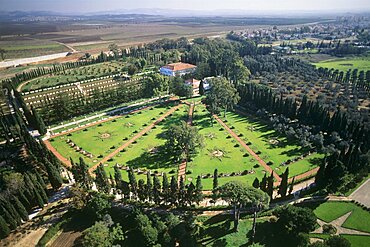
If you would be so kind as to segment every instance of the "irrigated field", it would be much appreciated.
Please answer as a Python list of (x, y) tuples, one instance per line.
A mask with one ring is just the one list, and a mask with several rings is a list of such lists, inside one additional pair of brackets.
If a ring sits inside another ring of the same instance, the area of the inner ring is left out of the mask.
[[(194, 181), (197, 176), (201, 176), (204, 190), (212, 190), (213, 170), (218, 169), (220, 184), (235, 180), (244, 181), (251, 184), (256, 177), (261, 179), (265, 174), (269, 175), (272, 170), (280, 175), (288, 166), (291, 170), (290, 177), (303, 173), (316, 167), (318, 163), (317, 158), (321, 158), (321, 154), (313, 154), (307, 157), (302, 157), (296, 162), (288, 165), (280, 166), (280, 163), (289, 159), (293, 160), (305, 152), (299, 147), (280, 136), (258, 119), (235, 113), (227, 113), (227, 120), (224, 119), (229, 129), (227, 129), (214, 119), (211, 125), (209, 113), (205, 107), (198, 100), (194, 108), (192, 124), (197, 127), (204, 138), (205, 147), (186, 164), (186, 182)], [(67, 158), (72, 157), (76, 162), (79, 157), (83, 157), (89, 166), (93, 167), (100, 163), (104, 164), (108, 173), (114, 174), (113, 167), (117, 164), (121, 167), (123, 176), (127, 180), (126, 166), (134, 168), (139, 178), (144, 178), (145, 169), (157, 174), (165, 172), (169, 175), (176, 175), (181, 161), (175, 157), (171, 157), (165, 147), (165, 138), (163, 134), (171, 124), (177, 124), (188, 119), (189, 109), (188, 103), (184, 102), (177, 106), (171, 105), (160, 105), (139, 111), (129, 115), (116, 118), (103, 123), (75, 131), (69, 134), (52, 138), (51, 143), (61, 155)], [(243, 142), (248, 143), (254, 152), (248, 150)], [(273, 161), (269, 168), (264, 162), (268, 163), (268, 161)], [(235, 134), (244, 139), (242, 140), (236, 139)], [(270, 143), (274, 139), (274, 146)]]
[(319, 68), (320, 67), (332, 69), (337, 69), (340, 71), (348, 71), (350, 68), (351, 70), (358, 69), (359, 71), (363, 70), (365, 71), (370, 70), (370, 56), (363, 56), (359, 57), (349, 57), (332, 59), (323, 61), (317, 63), (313, 63)]

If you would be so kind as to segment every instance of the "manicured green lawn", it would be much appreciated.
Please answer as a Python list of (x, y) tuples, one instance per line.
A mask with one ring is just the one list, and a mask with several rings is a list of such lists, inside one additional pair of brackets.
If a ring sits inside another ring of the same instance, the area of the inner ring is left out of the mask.
[[(308, 151), (303, 149), (299, 146), (285, 137), (280, 135), (273, 129), (262, 121), (249, 115), (243, 115), (232, 112), (226, 113), (226, 118), (222, 118), (230, 128), (234, 127), (233, 131), (237, 134), (242, 136), (242, 138), (248, 145), (256, 153), (267, 163), (270, 161), (274, 163), (270, 166), (279, 174), (283, 173), (288, 166), (290, 171), (289, 177), (295, 176), (317, 167), (319, 164), (319, 158), (323, 158), (323, 155), (315, 154), (297, 162), (287, 166), (280, 166), (281, 163), (299, 156)], [(262, 152), (259, 155), (258, 152)]]
[(330, 222), (351, 211), (353, 212), (351, 214), (344, 223), (343, 227), (349, 228), (361, 231), (370, 232), (370, 213), (358, 206), (353, 203), (347, 202), (326, 202), (317, 207), (314, 211), (318, 218), (326, 222)]
[[(350, 241), (352, 247), (366, 247), (370, 246), (370, 236), (354, 235), (341, 234), (340, 236), (344, 237), (345, 238)], [(330, 237), (330, 235), (328, 234), (311, 234), (313, 233), (309, 234), (309, 237), (314, 238), (326, 239)]]
[[(219, 179), (220, 183), (237, 180), (252, 181), (257, 177), (261, 179), (264, 175), (264, 169), (258, 165), (255, 169), (253, 166), (259, 163), (251, 159), (250, 155), (246, 156), (247, 151), (233, 138), (229, 134), (218, 122), (215, 122), (213, 126), (211, 126), (209, 115), (204, 105), (196, 105), (193, 120), (194, 125), (198, 127), (200, 132), (204, 137), (205, 143), (205, 147), (200, 151), (198, 155), (194, 157), (192, 161), (188, 163), (187, 171), (191, 171), (191, 174), (187, 175), (187, 179), (194, 180), (199, 175), (213, 174), (214, 170), (217, 168), (219, 174), (226, 173), (241, 172), (253, 169), (255, 173), (242, 176), (236, 176)], [(204, 184), (203, 185), (204, 189), (212, 189), (212, 179), (203, 179)]]
[[(169, 175), (173, 174), (177, 174), (178, 162), (172, 160), (164, 149), (163, 146), (166, 140), (162, 136), (164, 131), (172, 124), (178, 124), (182, 120), (186, 120), (188, 115), (188, 105), (183, 105), (164, 121), (159, 124), (146, 135), (141, 137), (136, 144), (132, 144), (128, 149), (115, 156), (112, 161), (106, 163), (108, 172), (113, 172), (113, 168), (115, 164), (128, 165), (128, 167), (149, 169), (152, 171), (165, 172)], [(127, 172), (123, 171), (123, 175), (125, 176)]]
[(343, 58), (333, 59), (322, 61), (318, 63), (313, 63), (317, 66), (316, 67), (330, 68), (337, 69), (341, 71), (345, 71), (345, 72), (350, 69), (358, 69), (359, 71), (364, 70), (364, 71), (369, 70), (370, 70), (370, 56), (364, 56), (360, 57), (347, 57)]
[(370, 236), (352, 235), (340, 235), (345, 238), (351, 242), (351, 246), (354, 247), (366, 247), (370, 246)]
[[(132, 114), (107, 122), (87, 128), (87, 131), (81, 130), (71, 133), (71, 136), (65, 135), (55, 138), (52, 144), (60, 154), (67, 158), (72, 157), (76, 162), (79, 157), (83, 157), (87, 164), (91, 166), (116, 149), (126, 141), (133, 137), (136, 133), (141, 131), (145, 126), (143, 125), (148, 125), (156, 120), (159, 116), (168, 111), (167, 106), (155, 106), (137, 113)], [(91, 159), (82, 155), (76, 151), (65, 142), (68, 139), (72, 140), (76, 145), (93, 154), (95, 156)]]

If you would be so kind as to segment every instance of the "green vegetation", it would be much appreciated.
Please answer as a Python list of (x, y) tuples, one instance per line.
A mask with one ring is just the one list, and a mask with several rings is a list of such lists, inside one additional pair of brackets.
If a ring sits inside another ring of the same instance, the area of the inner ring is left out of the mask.
[(319, 68), (319, 67), (333, 69), (338, 69), (339, 71), (343, 71), (345, 72), (350, 69), (352, 70), (357, 69), (360, 71), (362, 70), (367, 71), (365, 70), (370, 70), (370, 57), (368, 54), (367, 56), (349, 57), (342, 58), (338, 58), (326, 60), (316, 63), (314, 63), (315, 66)]
[(52, 75), (37, 78), (27, 82), (22, 88), (23, 91), (27, 91), (64, 84), (69, 83), (80, 81), (84, 80), (97, 78), (109, 75), (121, 73), (126, 64), (126, 63), (118, 61), (112, 61), (108, 62), (91, 65), (81, 67), (58, 72)]
[(349, 212), (351, 212), (351, 214), (344, 223), (343, 226), (344, 227), (357, 230), (366, 232), (370, 232), (370, 223), (368, 220), (364, 220), (370, 218), (370, 213), (358, 206), (353, 203), (347, 202), (327, 202), (318, 206), (314, 211), (317, 217), (328, 223), (340, 217)]

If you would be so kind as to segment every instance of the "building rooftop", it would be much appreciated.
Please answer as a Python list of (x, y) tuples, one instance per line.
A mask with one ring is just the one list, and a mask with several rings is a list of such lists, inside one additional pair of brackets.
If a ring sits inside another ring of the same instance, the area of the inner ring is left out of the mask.
[(169, 64), (163, 67), (169, 69), (173, 71), (179, 71), (183, 70), (196, 68), (196, 66), (191, 64), (179, 62), (177, 63), (175, 63)]

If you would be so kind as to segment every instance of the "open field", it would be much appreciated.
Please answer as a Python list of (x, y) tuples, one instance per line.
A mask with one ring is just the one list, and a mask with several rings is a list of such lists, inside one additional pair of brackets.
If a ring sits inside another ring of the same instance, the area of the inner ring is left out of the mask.
[(11, 40), (0, 38), (0, 47), (5, 50), (4, 59), (12, 59), (29, 57), (33, 57), (52, 54), (55, 53), (67, 52), (71, 50), (65, 46), (57, 42), (49, 40), (44, 40), (24, 39), (18, 40), (20, 39)]
[(319, 68), (320, 67), (327, 68), (331, 69), (331, 68), (346, 72), (347, 70), (352, 69), (350, 70), (358, 69), (359, 71), (363, 70), (365, 71), (370, 70), (370, 57), (369, 55), (367, 56), (352, 57), (338, 58), (326, 60), (316, 63), (314, 63), (315, 66)]
[(342, 226), (348, 228), (365, 232), (370, 232), (370, 213), (358, 206), (353, 203), (345, 202), (327, 202), (318, 206), (314, 211), (318, 218), (326, 222), (330, 222), (349, 212), (352, 212), (350, 216), (347, 219)]

